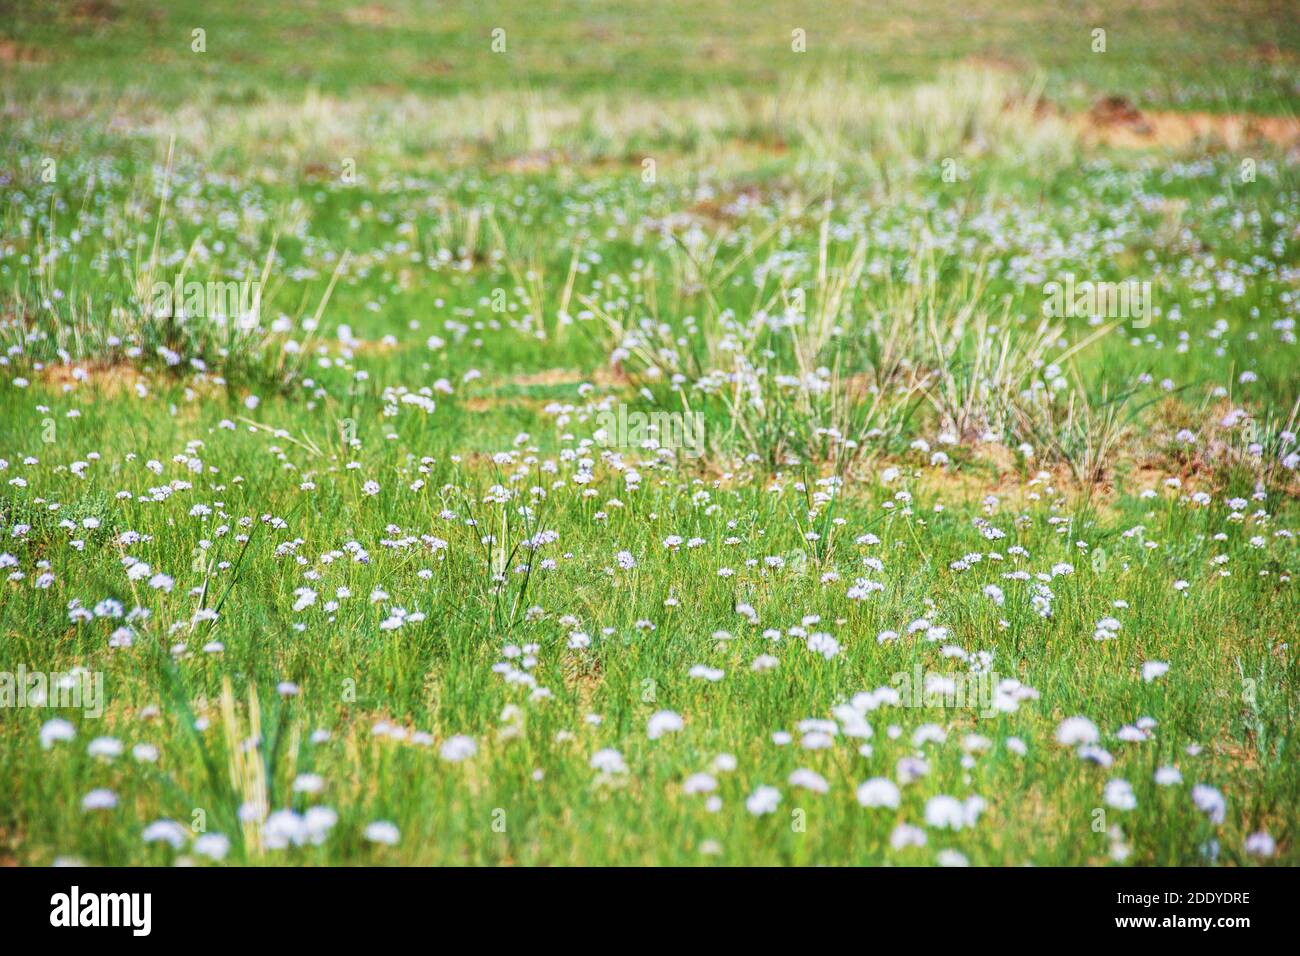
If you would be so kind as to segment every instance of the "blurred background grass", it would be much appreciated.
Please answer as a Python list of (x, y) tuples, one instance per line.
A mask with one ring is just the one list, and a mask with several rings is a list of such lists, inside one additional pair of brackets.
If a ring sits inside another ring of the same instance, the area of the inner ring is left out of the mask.
[[(248, 103), (315, 90), (333, 96), (427, 95), (518, 88), (705, 96), (722, 88), (764, 91), (805, 74), (867, 74), (883, 87), (927, 81), (947, 65), (971, 63), (1040, 77), (1049, 98), (1074, 108), (1109, 94), (1124, 94), (1140, 107), (1292, 113), (1300, 83), (1300, 4), (1291, 0), (1115, 0), (1062, 4), (980, 0), (954, 4), (928, 0), (845, 0), (831, 4), (777, 0), (759, 5), (731, 0), (491, 2), (398, 0), (358, 3), (337, 0), (267, 3), (227, 0), (3, 0), (0, 4), (0, 72), (6, 96), (22, 99), (55, 93), (110, 99), (124, 91), (166, 107), (200, 96), (219, 102)], [(206, 54), (191, 52), (191, 30), (206, 29)], [(791, 32), (806, 30), (807, 53), (792, 53)], [(506, 30), (506, 54), (491, 52), (493, 29)], [(1093, 53), (1092, 29), (1106, 29), (1106, 53)]]

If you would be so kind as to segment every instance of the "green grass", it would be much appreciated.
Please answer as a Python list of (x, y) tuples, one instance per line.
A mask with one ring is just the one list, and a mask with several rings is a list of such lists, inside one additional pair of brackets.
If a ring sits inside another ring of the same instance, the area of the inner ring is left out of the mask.
[[(342, 3), (273, 12), (253, 4), (17, 4), (4, 24), (0, 258), (0, 670), (102, 674), (103, 708), (6, 707), (0, 725), (0, 862), (205, 863), (219, 833), (231, 864), (935, 864), (955, 851), (973, 865), (1297, 863), (1297, 479), (1300, 174), (1286, 144), (1246, 135), (1125, 151), (1090, 145), (1076, 117), (1099, 96), (1116, 92), (1142, 108), (1295, 115), (1297, 28), (1276, 6), (1098, 4), (1086, 16), (1010, 3), (978, 4), (965, 20), (925, 5), (775, 6), (758, 18), (731, 4), (522, 7), (379, 5), (349, 19)], [(1152, 321), (1042, 319), (1045, 282), (1150, 280)], [(861, 696), (920, 670), (967, 682), (980, 669), (1034, 690), (1013, 709)], [(260, 282), (260, 310), (252, 323), (154, 308), (153, 283)], [(700, 417), (702, 445), (658, 452), (609, 424), (671, 412)], [(1061, 722), (1080, 715), (1097, 726), (1099, 754), (1056, 741)], [(856, 789), (874, 777), (898, 783), (898, 807), (862, 807)], [(938, 795), (958, 797), (977, 819), (956, 830), (937, 824)], [(651, 717), (667, 710), (684, 726), (651, 739)], [(894, 845), (904, 823), (926, 832), (924, 846)], [(189, 28), (206, 24), (208, 53), (189, 53)], [(70, 722), (72, 740), (42, 740), (54, 718)], [(1108, 53), (1088, 51), (1092, 26), (1108, 28)], [(808, 29), (809, 53), (790, 53), (789, 30)], [(507, 54), (488, 49), (492, 26), (508, 28)], [(376, 820), (397, 825), (396, 844), (374, 841)], [(1264, 831), (1276, 849), (1250, 854), (1246, 838)], [(759, 811), (763, 786), (781, 791), (775, 812)], [(97, 790), (115, 795), (112, 809), (84, 809)]]
[[(208, 3), (192, 0), (163, 4), (126, 1), (31, 3), (10, 1), (9, 34), (26, 52), (20, 72), (27, 88), (48, 86), (51, 65), (65, 84), (102, 96), (128, 92), (174, 103), (203, 90), (225, 102), (248, 105), (315, 88), (334, 95), (367, 97), (385, 93), (441, 94), (533, 86), (578, 92), (632, 90), (649, 93), (706, 95), (720, 87), (771, 88), (788, 79), (791, 72), (865, 70), (888, 88), (932, 78), (941, 65), (973, 60), (1047, 75), (1053, 92), (1074, 98), (1121, 91), (1147, 105), (1252, 107), (1264, 112), (1293, 112), (1300, 29), (1286, 4), (1261, 0), (1237, 4), (1108, 2), (1076, 7), (981, 0), (956, 8), (936, 2), (769, 3), (758, 16), (749, 5), (731, 0), (707, 3), (552, 3), (543, 10), (517, 0), (493, 3), (446, 2), (431, 6), (409, 0), (361, 4), (324, 0), (285, 7)], [(191, 52), (194, 29), (205, 29), (206, 55)], [(491, 45), (494, 29), (505, 30), (505, 53), (494, 55)], [(1094, 29), (1107, 30), (1106, 53), (1093, 52)], [(805, 30), (805, 54), (791, 52), (794, 29)], [(134, 81), (123, 91), (124, 73)]]

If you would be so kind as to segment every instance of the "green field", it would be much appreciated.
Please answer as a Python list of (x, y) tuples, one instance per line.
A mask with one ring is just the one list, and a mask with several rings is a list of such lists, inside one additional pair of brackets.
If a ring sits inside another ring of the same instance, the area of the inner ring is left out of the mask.
[(0, 864), (1296, 865), (1300, 806), (1297, 527), (1300, 517), (1300, 12), (1293, 3), (766, 3), (458, 3), (0, 2)]

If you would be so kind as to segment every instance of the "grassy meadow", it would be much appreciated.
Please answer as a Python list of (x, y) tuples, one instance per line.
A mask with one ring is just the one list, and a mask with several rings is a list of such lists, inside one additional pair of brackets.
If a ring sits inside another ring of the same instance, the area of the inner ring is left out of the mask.
[(0, 863), (23, 865), (1294, 865), (1300, 862), (1300, 551), (1300, 119), (1300, 16), (1279, 2), (869, 3), (471, 3), (0, 1)]

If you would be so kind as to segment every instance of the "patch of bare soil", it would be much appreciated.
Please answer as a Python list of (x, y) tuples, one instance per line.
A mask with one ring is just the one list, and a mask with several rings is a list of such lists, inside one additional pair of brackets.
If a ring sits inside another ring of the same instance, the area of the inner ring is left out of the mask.
[(621, 368), (602, 365), (590, 372), (583, 372), (575, 370), (551, 369), (511, 376), (508, 381), (511, 386), (522, 387), (551, 386), (577, 384), (588, 382), (602, 388), (618, 388), (630, 385), (631, 381)]
[(13, 64), (46, 62), (48, 58), (42, 51), (22, 45), (12, 40), (0, 38), (0, 63)]
[(1267, 42), (1254, 46), (1251, 50), (1251, 59), (1268, 63), (1283, 63), (1294, 62), (1297, 58), (1294, 53), (1281, 49), (1276, 43)]
[(549, 369), (538, 372), (527, 373), (511, 376), (508, 381), (511, 385), (521, 387), (551, 386), (573, 384), (578, 384), (591, 378), (578, 371), (558, 369)]
[(49, 386), (67, 391), (80, 387), (92, 387), (111, 395), (123, 393), (133, 388), (137, 382), (145, 381), (145, 377), (132, 365), (121, 363), (48, 364), (39, 374), (42, 382)]
[(495, 172), (510, 174), (535, 174), (553, 172), (589, 176), (620, 171), (640, 170), (645, 157), (632, 155), (626, 156), (611, 155), (599, 156), (589, 159), (580, 159), (563, 150), (538, 150), (509, 157), (490, 163), (490, 169)]
[(367, 4), (348, 8), (344, 13), (344, 17), (347, 22), (354, 25), (371, 26), (388, 26), (394, 21), (395, 15), (392, 11), (378, 4)]
[[(36, 373), (43, 384), (66, 393), (80, 389), (91, 389), (110, 399), (131, 392), (141, 383), (151, 390), (174, 379), (152, 373), (125, 362), (80, 362), (72, 364), (50, 364)], [(184, 379), (187, 396), (211, 396), (219, 394), (223, 390), (222, 379), (201, 373)]]
[(555, 167), (572, 165), (564, 154), (551, 150), (541, 150), (522, 154), (508, 158), (494, 166), (500, 171), (515, 174), (534, 174), (546, 172)]
[(1230, 149), (1261, 142), (1289, 149), (1300, 148), (1300, 118), (1233, 113), (1218, 114), (1201, 112), (1141, 111), (1123, 96), (1109, 96), (1097, 101), (1089, 112), (1073, 120), (1085, 142), (1121, 148), (1178, 147), (1194, 143), (1220, 143)]
[(83, 0), (73, 5), (71, 12), (71, 18), (76, 21), (102, 25), (116, 20), (122, 12), (121, 4), (113, 0)]

